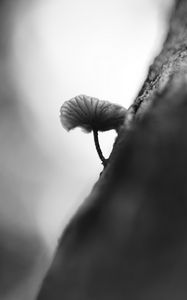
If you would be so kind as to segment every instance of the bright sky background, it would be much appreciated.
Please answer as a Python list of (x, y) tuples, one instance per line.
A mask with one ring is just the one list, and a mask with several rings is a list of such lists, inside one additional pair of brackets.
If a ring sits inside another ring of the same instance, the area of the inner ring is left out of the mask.
[[(69, 217), (80, 203), (89, 193), (93, 185), (97, 179), (102, 168), (94, 148), (92, 135), (83, 134), (79, 129), (68, 133), (61, 127), (59, 119), (59, 109), (63, 102), (79, 94), (84, 94), (115, 102), (127, 107), (132, 103), (146, 75), (148, 67), (154, 56), (159, 50), (166, 32), (165, 21), (166, 8), (172, 1), (149, 0), (41, 0), (34, 1), (29, 5), (22, 8), (17, 15), (14, 30), (11, 53), (12, 57), (12, 64), (15, 71), (14, 79), (19, 92), (21, 101), (26, 103), (30, 108), (35, 119), (33, 126), (34, 130), (33, 134), (37, 142), (42, 148), (45, 155), (50, 158), (53, 170), (49, 179), (49, 184), (38, 203), (38, 220), (41, 229), (49, 241), (59, 233), (59, 227), (66, 223)], [(101, 143), (106, 156), (110, 153), (114, 138), (114, 134), (102, 134)]]

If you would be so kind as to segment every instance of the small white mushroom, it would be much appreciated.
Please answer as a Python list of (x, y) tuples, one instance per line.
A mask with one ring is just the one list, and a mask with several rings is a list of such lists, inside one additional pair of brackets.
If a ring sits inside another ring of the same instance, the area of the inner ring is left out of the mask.
[(104, 157), (100, 148), (98, 138), (98, 131), (106, 131), (114, 129), (118, 131), (122, 124), (123, 125), (126, 113), (126, 109), (123, 107), (116, 104), (111, 103), (107, 101), (100, 100), (96, 98), (83, 95), (79, 95), (67, 101), (65, 101), (60, 110), (60, 117), (62, 125), (67, 131), (71, 130), (77, 127), (81, 127), (85, 132), (89, 132), (93, 131), (94, 139), (96, 148), (99, 156), (102, 162), (105, 167), (107, 161)]

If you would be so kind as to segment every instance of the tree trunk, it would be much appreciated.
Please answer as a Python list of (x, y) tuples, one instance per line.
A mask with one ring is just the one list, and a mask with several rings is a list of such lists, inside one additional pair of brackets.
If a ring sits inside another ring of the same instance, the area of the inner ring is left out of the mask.
[(187, 181), (187, 35), (187, 0), (177, 0), (171, 17), (169, 33), (160, 54), (154, 61), (149, 70), (148, 76), (137, 98), (128, 111), (126, 122), (119, 134), (107, 166), (92, 192), (69, 224), (60, 242), (52, 265), (43, 283), (37, 300), (118, 300), (131, 299), (158, 300), (174, 299), (178, 300), (187, 299)]

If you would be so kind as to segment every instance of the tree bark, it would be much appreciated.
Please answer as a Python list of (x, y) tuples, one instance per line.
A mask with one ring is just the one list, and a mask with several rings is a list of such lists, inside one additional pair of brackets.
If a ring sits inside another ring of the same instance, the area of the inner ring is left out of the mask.
[(117, 300), (132, 299), (157, 300), (174, 299), (181, 300), (187, 298), (187, 203), (187, 77), (187, 0), (177, 0), (170, 21), (170, 29), (162, 50), (149, 69), (148, 76), (140, 92), (132, 105), (129, 109), (126, 121), (119, 134), (107, 166), (92, 192), (71, 221), (61, 239), (52, 265), (42, 285), (38, 300)]

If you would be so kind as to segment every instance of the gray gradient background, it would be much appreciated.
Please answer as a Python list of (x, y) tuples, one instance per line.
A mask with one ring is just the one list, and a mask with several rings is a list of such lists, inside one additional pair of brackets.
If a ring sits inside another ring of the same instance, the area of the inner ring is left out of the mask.
[[(0, 62), (1, 69), (0, 74), (1, 82), (0, 139), (1, 145), (0, 152), (1, 178), (0, 223), (3, 227), (28, 234), (36, 232), (45, 240), (47, 251), (52, 255), (58, 238), (64, 227), (76, 209), (89, 193), (102, 168), (94, 148), (92, 135), (82, 133), (79, 129), (67, 133), (61, 126), (59, 119), (59, 108), (64, 101), (82, 93), (118, 103), (126, 107), (130, 105), (137, 93), (146, 75), (147, 69), (154, 56), (159, 51), (167, 29), (166, 24), (168, 11), (173, 1), (149, 0), (54, 0), (12, 1), (2, 1), (2, 22)], [(12, 299), (32, 299), (34, 294), (31, 290), (35, 289), (35, 281), (29, 281), (26, 286), (24, 281), (22, 286), (2, 300)], [(106, 157), (110, 153), (115, 135), (112, 131), (101, 135), (101, 143)], [(41, 273), (36, 267), (35, 274), (36, 282), (40, 281)]]

